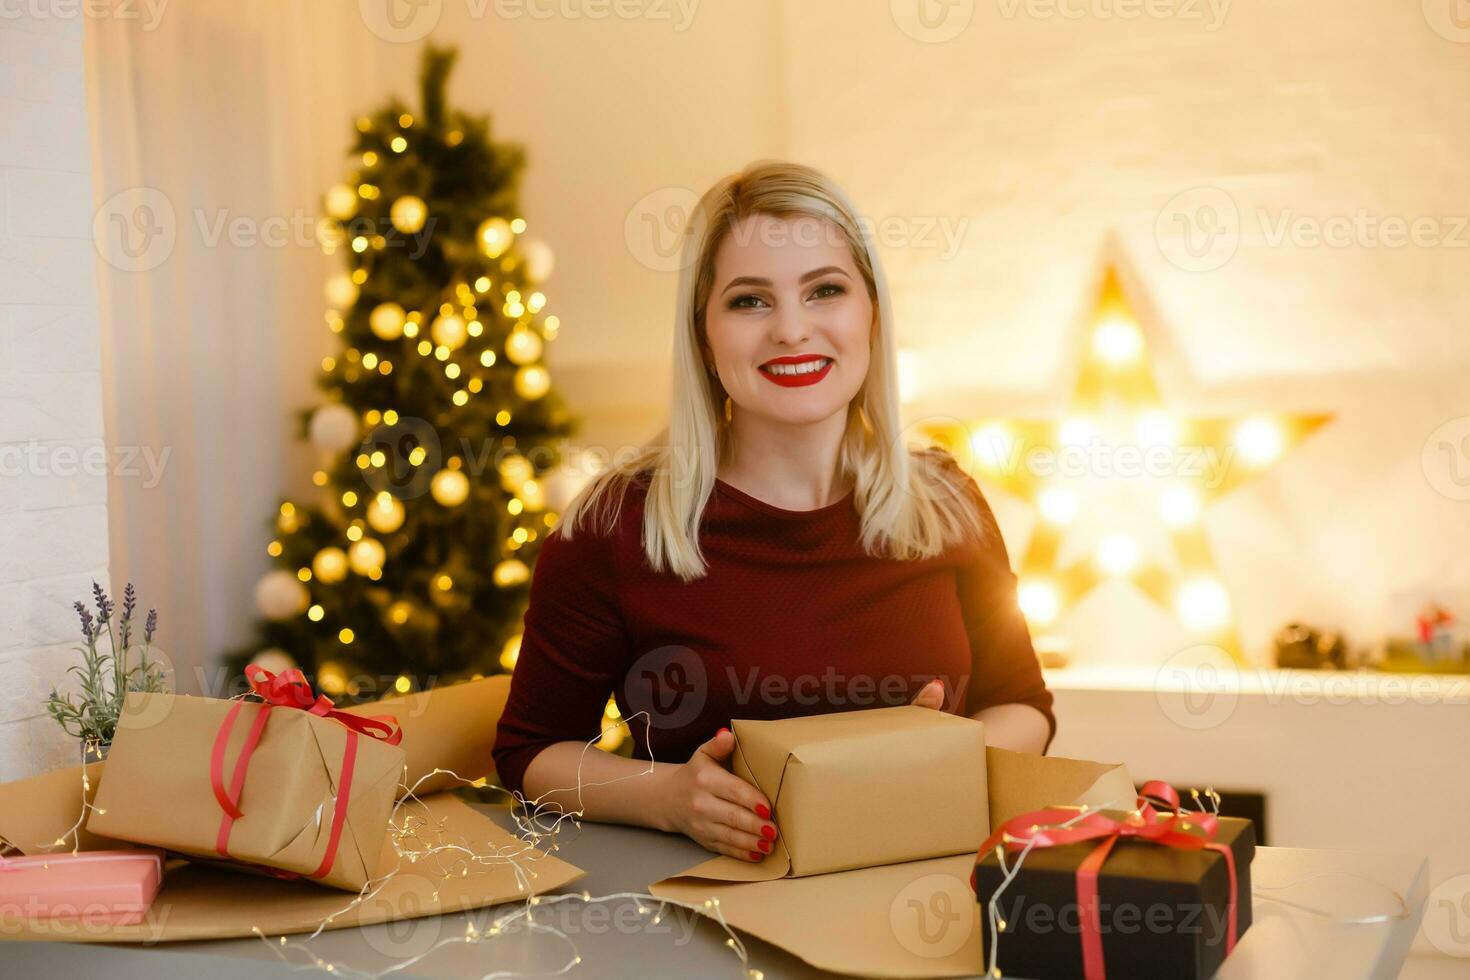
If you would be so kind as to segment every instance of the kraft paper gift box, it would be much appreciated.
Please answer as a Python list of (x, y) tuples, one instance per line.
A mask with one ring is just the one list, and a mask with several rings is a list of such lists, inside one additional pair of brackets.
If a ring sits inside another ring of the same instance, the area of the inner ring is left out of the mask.
[[(508, 692), (509, 676), (499, 675), (481, 680), (437, 687), (411, 696), (344, 709), (347, 713), (394, 717), (402, 729), (408, 769), (398, 793), (417, 783), (419, 802), (405, 801), (403, 813), (439, 829), (438, 840), (480, 853), (524, 853), (522, 864), (535, 872), (529, 883), (524, 869), (508, 862), (478, 866), (467, 875), (435, 876), (420, 866), (404, 869), (391, 840), (385, 840), (375, 868), (372, 898), (358, 903), (351, 894), (301, 881), (240, 873), (211, 862), (170, 862), (162, 887), (142, 922), (131, 925), (93, 923), (88, 927), (35, 916), (0, 916), (0, 940), (150, 943), (252, 936), (256, 930), (269, 936), (339, 929), (474, 909), (552, 891), (583, 877), (582, 870), (554, 856), (531, 851), (512, 833), (450, 793), (429, 790), (449, 785), (453, 777), (432, 775), (436, 769), (452, 769), (467, 781), (494, 776), (489, 748)], [(111, 772), (111, 759), (0, 785), (0, 844), (38, 858), (73, 838), (81, 852), (134, 847), (129, 842), (103, 837), (78, 824), (84, 799), (95, 806), (104, 770)]]
[[(1124, 836), (1114, 843), (1097, 871), (1097, 934), (1101, 940), (1102, 967), (1108, 977), (1165, 976), (1187, 980), (1214, 976), (1230, 947), (1230, 879), (1226, 858), (1216, 850), (1177, 848)], [(1046, 980), (1085, 977), (1077, 871), (1101, 841), (1088, 840), (1031, 849), (1020, 863), (1020, 869), (1000, 893), (996, 906), (1005, 927), (997, 937), (997, 965), (1004, 975)], [(1255, 851), (1255, 833), (1251, 820), (1218, 816), (1214, 841), (1231, 849), (1236, 879), (1235, 940), (1245, 933), (1252, 920), (1250, 869)], [(1006, 875), (993, 848), (978, 856), (975, 869), (976, 895), (982, 915)], [(1018, 854), (1008, 851), (1005, 867), (1014, 870)], [(1109, 819), (1123, 819), (1123, 812), (1102, 810)], [(1054, 806), (1053, 811), (1068, 812), (1071, 808)]]
[(977, 849), (1001, 819), (1057, 801), (1099, 805), (1118, 798), (1133, 799), (1133, 786), (1122, 766), (1021, 754), (985, 747), (983, 723), (922, 706), (900, 706), (777, 720), (734, 720), (732, 771), (759, 788), (771, 802), (778, 833), (772, 852), (759, 863), (719, 856), (650, 885), (651, 894), (696, 904), (717, 900), (720, 917), (733, 926), (783, 948), (816, 967), (845, 975), (871, 977), (949, 977), (978, 975), (984, 971), (979, 909), (968, 881)]
[[(157, 693), (127, 693), (87, 827), (94, 834), (155, 846), (203, 858), (231, 860), (306, 876), (325, 885), (356, 891), (367, 881), (378, 861), (404, 765), (404, 749), (353, 731), (337, 720), (292, 707)], [(239, 817), (229, 816), (213, 785), (211, 768), (217, 740), (228, 725), (217, 775), (238, 802)], [(252, 752), (241, 756), (259, 724), (263, 724)]]
[(0, 857), (0, 919), (33, 917), (47, 919), (76, 920), (113, 925), (131, 925), (141, 922), (159, 889), (163, 874), (161, 852), (138, 849), (130, 851), (101, 851), (28, 856)]

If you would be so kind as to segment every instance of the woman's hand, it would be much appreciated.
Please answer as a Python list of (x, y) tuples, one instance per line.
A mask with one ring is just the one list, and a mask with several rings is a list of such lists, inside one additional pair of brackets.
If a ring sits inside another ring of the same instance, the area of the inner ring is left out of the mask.
[(728, 770), (727, 765), (735, 743), (734, 734), (722, 727), (714, 737), (701, 745), (686, 764), (671, 769), (665, 785), (665, 800), (668, 829), (684, 834), (711, 851), (752, 862), (759, 861), (771, 850), (777, 829), (770, 821), (769, 802), (760, 791)]
[(945, 698), (944, 681), (938, 677), (928, 681), (915, 697), (911, 703), (919, 706), (943, 709)]

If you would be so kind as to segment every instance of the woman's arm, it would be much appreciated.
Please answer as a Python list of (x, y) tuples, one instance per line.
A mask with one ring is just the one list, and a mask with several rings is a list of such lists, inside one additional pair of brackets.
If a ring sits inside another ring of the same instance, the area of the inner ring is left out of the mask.
[(1031, 705), (1014, 703), (996, 705), (979, 710), (972, 717), (986, 724), (985, 741), (987, 746), (1040, 755), (1047, 746), (1050, 726), (1047, 716)]
[(670, 832), (668, 810), (662, 798), (668, 770), (678, 764), (631, 759), (614, 755), (587, 743), (567, 741), (548, 746), (537, 755), (525, 771), (522, 792), (529, 802), (552, 811), (579, 812), (586, 820), (631, 824)]

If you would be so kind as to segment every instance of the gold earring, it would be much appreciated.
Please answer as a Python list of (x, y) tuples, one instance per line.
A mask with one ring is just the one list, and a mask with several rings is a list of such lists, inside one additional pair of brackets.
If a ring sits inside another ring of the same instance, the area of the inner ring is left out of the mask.
[(727, 422), (732, 421), (733, 407), (732, 399), (727, 395), (724, 401), (724, 417)]

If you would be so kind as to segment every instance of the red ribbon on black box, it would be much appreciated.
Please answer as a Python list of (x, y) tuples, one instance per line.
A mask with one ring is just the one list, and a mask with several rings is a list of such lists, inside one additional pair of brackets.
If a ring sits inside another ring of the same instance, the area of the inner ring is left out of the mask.
[(970, 881), (991, 927), (986, 942), (990, 966), (1005, 974), (1042, 979), (1065, 977), (1105, 980), (1107, 964), (1119, 976), (1210, 977), (1251, 922), (1249, 870), (1256, 843), (1251, 821), (1181, 809), (1178, 793), (1164, 781), (1150, 781), (1142, 787), (1133, 810), (1121, 811), (1054, 806), (1006, 820), (981, 846)]
[[(350, 797), (359, 734), (364, 734), (392, 745), (400, 744), (402, 732), (393, 716), (361, 716), (336, 710), (332, 701), (324, 695), (315, 695), (300, 668), (292, 668), (278, 675), (255, 664), (249, 664), (243, 669), (252, 689), (264, 702), (246, 736), (227, 787), (225, 783), (224, 763), (228, 739), (244, 702), (238, 700), (221, 724), (212, 749), (210, 770), (212, 790), (223, 812), (215, 848), (221, 856), (229, 857), (228, 841), (234, 821), (243, 816), (239, 801), (250, 759), (263, 732), (271, 710), (278, 707), (297, 709), (337, 721), (349, 729), (340, 770), (335, 804), (327, 845), (320, 866), (307, 877), (320, 878), (329, 873), (335, 860)], [(267, 867), (255, 866), (277, 877), (296, 878), (297, 874)]]

